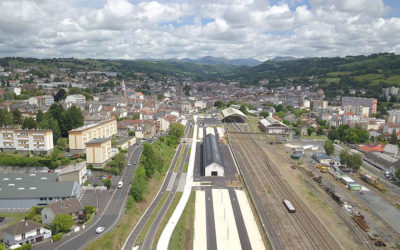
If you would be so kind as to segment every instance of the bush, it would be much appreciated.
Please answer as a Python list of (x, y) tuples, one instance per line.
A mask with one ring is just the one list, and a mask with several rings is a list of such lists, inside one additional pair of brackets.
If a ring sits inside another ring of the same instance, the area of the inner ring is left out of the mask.
[(37, 215), (41, 214), (41, 212), (44, 207), (38, 206), (34, 206), (34, 208), (33, 206), (25, 216), (25, 220), (34, 220), (34, 217)]
[(32, 249), (32, 245), (29, 243), (27, 244), (26, 244), (18, 248), (15, 249), (17, 250), (31, 250)]
[(69, 232), (71, 228), (74, 224), (74, 221), (71, 215), (67, 214), (59, 214), (58, 213), (51, 224), (52, 230), (53, 231), (57, 233), (60, 232)]
[(87, 214), (91, 214), (95, 212), (96, 212), (96, 208), (93, 206), (84, 206), (84, 213)]
[(89, 181), (87, 180), (86, 179), (83, 185), (86, 186), (90, 185), (89, 184)]
[(61, 240), (61, 239), (63, 235), (62, 233), (58, 233), (58, 234), (52, 236), (53, 242), (55, 242)]

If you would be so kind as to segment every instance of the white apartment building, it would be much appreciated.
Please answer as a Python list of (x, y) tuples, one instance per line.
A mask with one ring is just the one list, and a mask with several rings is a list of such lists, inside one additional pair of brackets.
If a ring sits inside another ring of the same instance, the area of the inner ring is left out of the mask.
[(65, 100), (66, 103), (75, 104), (85, 104), (86, 102), (86, 97), (84, 95), (80, 94), (75, 94), (77, 95), (68, 95)]
[(37, 106), (40, 109), (42, 109), (47, 106), (47, 107), (52, 105), (54, 102), (54, 97), (49, 95), (44, 95), (42, 96), (38, 96), (32, 97), (28, 99), (28, 104)]
[(111, 144), (111, 137), (107, 137), (109, 138), (100, 138), (94, 139), (86, 143), (86, 160), (87, 164), (93, 164), (93, 166), (99, 168), (99, 167), (103, 167), (108, 160), (114, 155), (112, 155)]
[(388, 111), (388, 113), (389, 114), (387, 122), (399, 124), (400, 122), (400, 110), (392, 110)]
[(84, 152), (86, 146), (85, 144), (93, 139), (110, 137), (113, 135), (117, 134), (117, 124), (116, 119), (107, 120), (102, 122), (83, 126), (72, 130), (68, 132), (69, 134), (69, 147), (72, 152)]
[(0, 128), (0, 151), (9, 151), (13, 150), (22, 151), (45, 152), (48, 153), (52, 152), (54, 147), (53, 142), (53, 132), (50, 130), (38, 130), (34, 129), (30, 130), (18, 128)]

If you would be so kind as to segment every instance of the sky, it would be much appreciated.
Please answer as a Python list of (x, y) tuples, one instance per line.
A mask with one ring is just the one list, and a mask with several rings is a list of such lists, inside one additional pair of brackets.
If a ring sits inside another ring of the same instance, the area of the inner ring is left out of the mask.
[(0, 57), (11, 56), (46, 58), (64, 57), (120, 59), (138, 59), (155, 58), (159, 59), (178, 58), (199, 58), (205, 56), (225, 57), (230, 59), (251, 57), (260, 60), (264, 60), (279, 56), (310, 57), (325, 57), (367, 54), (383, 52), (400, 53), (400, 0), (200, 0), (160, 0), (156, 1), (126, 0), (0, 0)]

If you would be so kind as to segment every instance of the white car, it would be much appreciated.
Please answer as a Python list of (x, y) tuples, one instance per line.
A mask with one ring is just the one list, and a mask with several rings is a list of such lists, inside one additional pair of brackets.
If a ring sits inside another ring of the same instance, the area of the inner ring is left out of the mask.
[(96, 233), (98, 234), (102, 233), (105, 229), (105, 227), (99, 227), (96, 229)]
[(123, 186), (123, 182), (121, 181), (119, 181), (117, 185), (118, 188), (122, 188)]

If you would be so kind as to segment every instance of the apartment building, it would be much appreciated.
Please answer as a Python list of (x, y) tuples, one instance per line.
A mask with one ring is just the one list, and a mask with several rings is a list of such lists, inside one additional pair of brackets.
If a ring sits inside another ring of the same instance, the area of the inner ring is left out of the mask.
[(18, 128), (0, 128), (0, 151), (9, 151), (14, 150), (21, 151), (25, 151), (42, 152), (51, 153), (54, 147), (53, 142), (53, 132), (50, 130), (38, 130), (34, 129), (30, 130)]
[(51, 106), (54, 102), (54, 97), (49, 95), (44, 95), (42, 96), (38, 96), (32, 97), (28, 99), (28, 103), (31, 105), (33, 105), (37, 106), (41, 110), (46, 108), (47, 107)]
[(99, 167), (103, 167), (106, 162), (112, 157), (111, 142), (111, 137), (107, 137), (109, 138), (99, 138), (93, 139), (90, 141), (86, 143), (86, 160), (87, 164), (93, 164), (93, 166), (99, 168)]
[(65, 100), (66, 103), (77, 104), (85, 104), (86, 102), (86, 97), (84, 95), (80, 94), (75, 94), (77, 95), (68, 95)]
[(349, 105), (353, 106), (357, 106), (368, 107), (369, 109), (369, 115), (373, 114), (377, 112), (377, 103), (378, 103), (377, 99), (373, 98), (352, 97), (351, 97), (342, 97), (342, 109), (344, 109), (344, 107)]
[(117, 132), (117, 124), (116, 119), (111, 119), (98, 123), (86, 125), (72, 130), (68, 132), (69, 134), (69, 147), (72, 152), (80, 153), (84, 152), (86, 147), (86, 143), (94, 139), (99, 138), (106, 138), (116, 134)]

